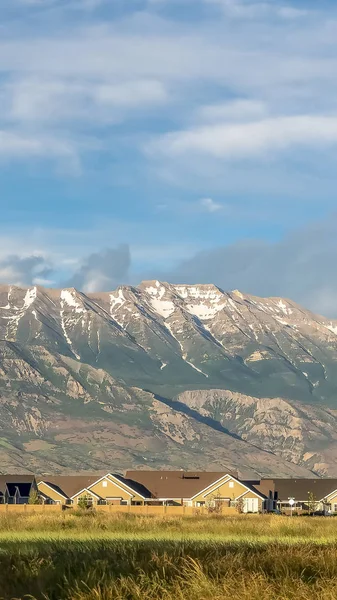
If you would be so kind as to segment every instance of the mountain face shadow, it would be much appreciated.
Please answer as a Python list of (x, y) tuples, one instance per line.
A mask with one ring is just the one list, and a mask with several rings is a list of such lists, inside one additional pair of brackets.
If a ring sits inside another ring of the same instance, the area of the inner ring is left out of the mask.
[(198, 411), (189, 407), (183, 403), (176, 400), (172, 400), (161, 396), (155, 393), (150, 390), (143, 390), (153, 395), (155, 399), (165, 404), (171, 408), (188, 416), (194, 418), (198, 422), (206, 425), (212, 429), (230, 436), (231, 437), (246, 443), (246, 440), (245, 440), (237, 434), (232, 432), (226, 428), (222, 426), (219, 422), (212, 418), (201, 415)]

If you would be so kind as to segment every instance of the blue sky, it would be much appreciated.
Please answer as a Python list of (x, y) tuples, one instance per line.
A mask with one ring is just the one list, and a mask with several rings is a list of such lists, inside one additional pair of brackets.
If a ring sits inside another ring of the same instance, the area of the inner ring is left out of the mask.
[(1, 0), (0, 73), (0, 281), (15, 284), (75, 285), (85, 290), (110, 289), (121, 283), (135, 283), (144, 278), (161, 278), (171, 281), (212, 282), (226, 289), (238, 288), (254, 294), (289, 296), (313, 309), (336, 317), (337, 281), (335, 267), (337, 256), (336, 226), (337, 140), (337, 8), (333, 2), (244, 0)]

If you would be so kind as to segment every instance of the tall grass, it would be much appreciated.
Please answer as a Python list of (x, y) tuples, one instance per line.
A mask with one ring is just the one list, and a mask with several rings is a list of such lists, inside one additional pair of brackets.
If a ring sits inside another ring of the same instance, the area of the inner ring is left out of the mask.
[(161, 537), (170, 536), (177, 538), (199, 536), (206, 538), (221, 537), (242, 539), (297, 540), (315, 539), (319, 541), (332, 541), (337, 540), (337, 518), (313, 517), (284, 517), (272, 515), (264, 515), (224, 516), (219, 515), (205, 516), (186, 516), (182, 517), (170, 516), (157, 516), (137, 515), (121, 513), (113, 514), (85, 511), (73, 511), (69, 510), (61, 513), (0, 513), (0, 541), (10, 533), (39, 535), (52, 534), (76, 536), (81, 534), (100, 537), (112, 534), (127, 536)]
[(190, 518), (136, 516), (132, 515), (69, 514), (52, 514), (21, 515), (17, 514), (0, 515), (0, 597), (5, 599), (74, 600), (221, 600), (227, 599), (254, 600), (335, 600), (337, 596), (337, 518), (290, 518), (273, 516)]

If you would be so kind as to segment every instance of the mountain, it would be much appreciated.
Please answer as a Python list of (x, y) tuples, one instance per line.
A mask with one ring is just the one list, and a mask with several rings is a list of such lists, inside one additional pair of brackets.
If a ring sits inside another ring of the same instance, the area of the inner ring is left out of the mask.
[(235, 468), (245, 475), (307, 476), (311, 473), (337, 476), (337, 322), (315, 315), (289, 300), (278, 298), (258, 298), (235, 291), (226, 293), (214, 285), (173, 285), (152, 280), (137, 287), (123, 286), (110, 293), (85, 294), (73, 289), (62, 290), (0, 286), (0, 471), (29, 469), (42, 472), (88, 471), (142, 466), (209, 469)]

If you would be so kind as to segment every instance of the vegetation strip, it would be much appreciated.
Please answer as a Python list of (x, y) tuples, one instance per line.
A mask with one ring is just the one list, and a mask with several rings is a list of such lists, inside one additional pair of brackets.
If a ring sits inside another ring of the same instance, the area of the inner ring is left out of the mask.
[(0, 515), (0, 595), (5, 600), (15, 599), (58, 600), (223, 600), (227, 598), (245, 600), (294, 600), (334, 600), (337, 596), (337, 519), (332, 518), (263, 516), (190, 518), (110, 516), (79, 511), (70, 515)]

